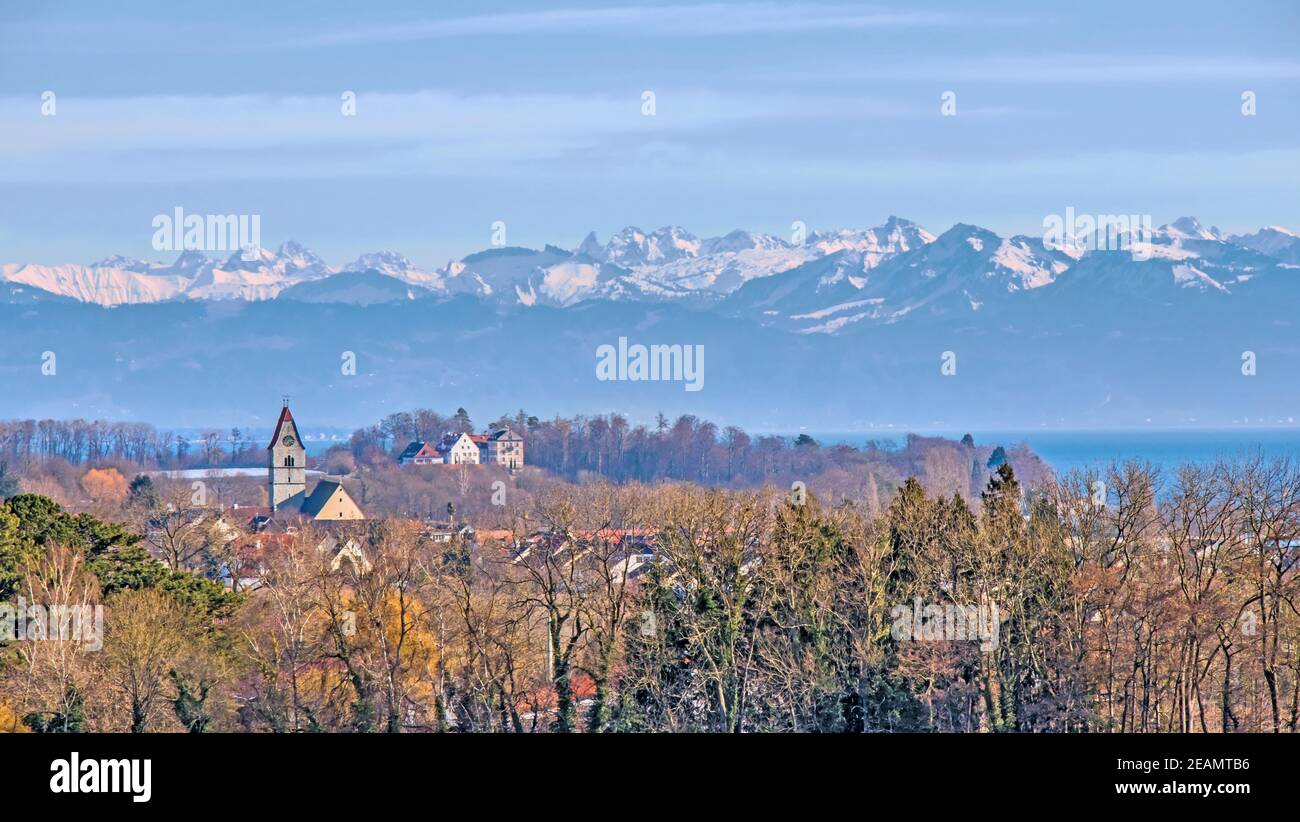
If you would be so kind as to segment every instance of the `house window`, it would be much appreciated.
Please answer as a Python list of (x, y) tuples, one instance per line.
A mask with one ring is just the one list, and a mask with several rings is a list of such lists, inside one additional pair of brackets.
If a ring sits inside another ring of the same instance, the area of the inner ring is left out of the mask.
[(284, 459), (284, 467), (294, 467), (294, 456), (286, 456)]

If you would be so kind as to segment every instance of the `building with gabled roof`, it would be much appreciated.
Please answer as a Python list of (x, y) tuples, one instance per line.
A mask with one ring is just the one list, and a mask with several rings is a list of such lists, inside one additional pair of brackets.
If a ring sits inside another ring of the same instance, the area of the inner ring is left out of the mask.
[(444, 435), (437, 447), (438, 452), (442, 455), (445, 464), (480, 464), (480, 452), (478, 443), (473, 439), (472, 435), (465, 433), (449, 433)]
[(493, 430), (484, 437), (484, 443), (480, 446), (482, 462), (501, 465), (511, 469), (520, 468), (524, 463), (524, 449), (523, 438), (506, 427)]
[(350, 537), (341, 542), (335, 535), (328, 535), (317, 548), (326, 558), (332, 571), (338, 572), (341, 568), (344, 562), (350, 563), (354, 573), (360, 574), (368, 573), (372, 567), (363, 550), (357, 540)]
[(436, 443), (430, 442), (412, 441), (398, 457), (398, 462), (403, 465), (412, 464), (442, 464), (444, 459), (437, 449)]
[[(302, 538), (296, 526), (280, 529), (257, 530), (242, 536), (235, 541), (217, 570), (217, 579), (227, 588), (238, 591), (254, 590), (262, 585), (276, 555), (293, 550), (294, 542)], [(315, 546), (325, 568), (332, 572), (339, 572), (349, 565), (353, 574), (359, 575), (367, 573), (373, 568), (366, 555), (356, 529), (327, 526), (313, 533), (321, 537)]]
[(348, 521), (365, 519), (365, 514), (338, 480), (322, 479), (308, 495), (306, 483), (307, 454), (295, 421), (286, 401), (277, 422), (271, 441), (267, 447), (268, 457), (268, 498), (272, 514), (268, 519), (297, 517), (320, 521)]
[(302, 515), (311, 519), (331, 521), (360, 520), (365, 519), (364, 514), (339, 481), (325, 479), (318, 482), (311, 494), (304, 499), (299, 510)]
[(522, 438), (507, 427), (493, 430), (485, 434), (458, 432), (447, 433), (437, 442), (411, 441), (399, 455), (397, 460), (400, 465), (423, 464), (459, 465), (464, 464), (490, 464), (499, 465), (513, 470), (524, 465), (524, 446)]

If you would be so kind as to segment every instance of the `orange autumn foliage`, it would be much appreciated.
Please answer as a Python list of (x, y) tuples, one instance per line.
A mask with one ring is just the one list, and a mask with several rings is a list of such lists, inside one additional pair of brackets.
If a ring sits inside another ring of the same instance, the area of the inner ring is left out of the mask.
[(88, 470), (81, 480), (81, 487), (92, 500), (99, 502), (119, 503), (126, 498), (128, 491), (128, 483), (124, 476), (114, 468)]

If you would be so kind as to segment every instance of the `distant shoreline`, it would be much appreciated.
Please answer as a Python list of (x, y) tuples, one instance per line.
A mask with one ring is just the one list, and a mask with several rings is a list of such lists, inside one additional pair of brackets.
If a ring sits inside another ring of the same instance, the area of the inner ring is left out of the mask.
[(1300, 427), (1279, 427), (1249, 428), (1107, 429), (1025, 429), (907, 432), (806, 432), (823, 445), (842, 444), (860, 446), (871, 440), (901, 444), (909, 434), (958, 438), (969, 432), (977, 443), (1008, 445), (1024, 443), (1059, 474), (1089, 467), (1103, 467), (1112, 462), (1131, 460), (1148, 461), (1167, 470), (1182, 464), (1211, 462), (1217, 459), (1261, 454), (1267, 457), (1288, 456), (1300, 459)]

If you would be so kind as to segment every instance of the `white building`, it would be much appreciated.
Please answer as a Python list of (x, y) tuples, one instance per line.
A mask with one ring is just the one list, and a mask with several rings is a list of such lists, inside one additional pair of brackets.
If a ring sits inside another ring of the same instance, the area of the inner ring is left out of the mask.
[(468, 433), (446, 434), (437, 449), (443, 455), (444, 464), (480, 464), (480, 451), (478, 445)]

